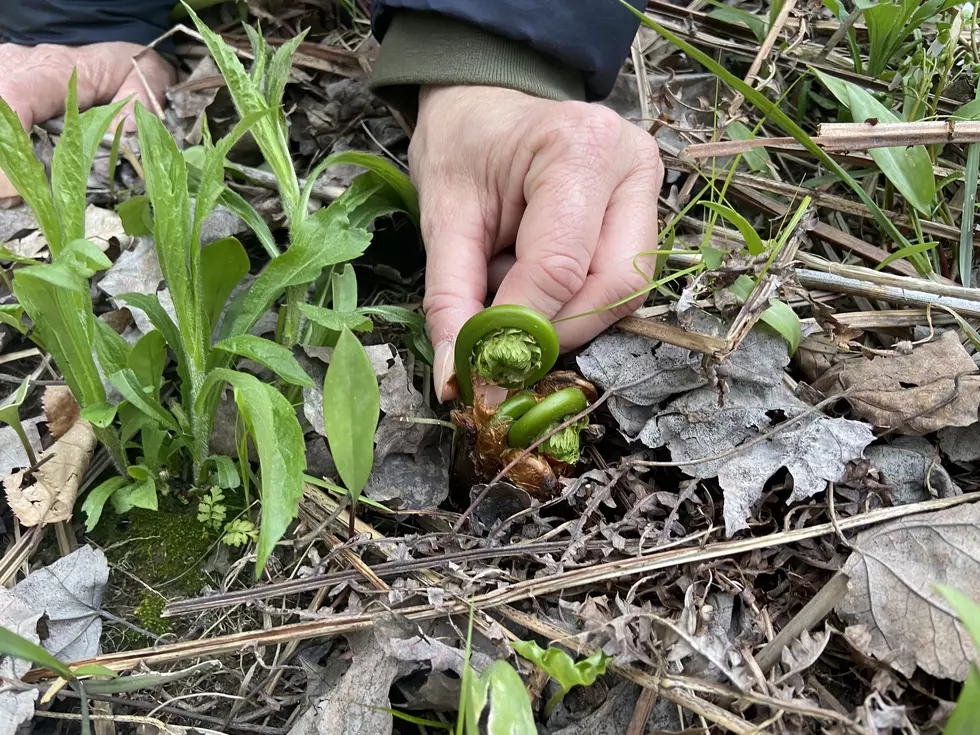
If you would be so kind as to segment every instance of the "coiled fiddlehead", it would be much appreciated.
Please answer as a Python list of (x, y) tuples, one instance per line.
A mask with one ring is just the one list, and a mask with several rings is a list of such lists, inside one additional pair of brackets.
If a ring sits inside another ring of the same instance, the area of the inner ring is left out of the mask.
[[(588, 400), (581, 389), (574, 387), (569, 387), (546, 396), (515, 420), (508, 434), (508, 443), (511, 447), (526, 448), (569, 418), (585, 410), (588, 405)], [(581, 430), (588, 425), (588, 418), (584, 417), (547, 438), (539, 447), (540, 452), (568, 464), (575, 464), (579, 458)]]
[(537, 382), (551, 370), (558, 356), (559, 340), (553, 325), (542, 315), (530, 309), (513, 305), (499, 305), (485, 309), (468, 320), (457, 337), (454, 357), (456, 375), (460, 396), (465, 404), (472, 404), (474, 395), (473, 386), (473, 372), (490, 383), (507, 388), (520, 388)]

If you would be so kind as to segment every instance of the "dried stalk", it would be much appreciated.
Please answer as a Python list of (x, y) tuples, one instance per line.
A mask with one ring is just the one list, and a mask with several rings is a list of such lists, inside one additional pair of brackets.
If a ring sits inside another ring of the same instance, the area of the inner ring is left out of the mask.
[[(552, 593), (566, 593), (574, 589), (607, 583), (624, 577), (644, 574), (685, 564), (702, 562), (784, 545), (835, 533), (834, 524), (827, 523), (795, 530), (779, 532), (762, 537), (720, 542), (702, 547), (674, 549), (567, 571), (547, 578), (525, 580), (475, 597), (472, 601), (473, 609), (482, 611)], [(294, 640), (342, 634), (372, 628), (377, 616), (389, 614), (385, 612), (332, 616), (319, 620), (276, 627), (271, 629), (231, 634), (210, 639), (181, 642), (147, 649), (105, 655), (76, 663), (96, 663), (118, 670), (128, 670), (142, 662), (151, 667), (170, 662), (234, 652), (250, 646), (273, 645)], [(843, 530), (852, 530), (916, 514), (940, 510), (976, 501), (973, 493), (955, 497), (932, 500), (872, 511), (839, 521), (837, 527)], [(398, 614), (411, 621), (421, 621), (454, 614), (469, 614), (469, 603), (456, 602), (438, 608), (433, 605), (419, 605), (398, 610)], [(33, 681), (51, 676), (51, 672), (36, 668), (24, 679)]]
[(722, 338), (689, 331), (684, 329), (651, 319), (629, 316), (616, 323), (615, 327), (623, 331), (635, 334), (700, 353), (711, 354), (724, 350), (727, 344), (726, 340)]

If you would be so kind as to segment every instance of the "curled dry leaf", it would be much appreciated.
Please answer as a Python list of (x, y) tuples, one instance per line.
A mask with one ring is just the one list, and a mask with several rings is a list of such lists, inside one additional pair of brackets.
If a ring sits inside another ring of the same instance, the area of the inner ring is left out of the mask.
[(21, 523), (26, 526), (32, 526), (70, 520), (81, 479), (90, 461), (96, 445), (96, 438), (90, 423), (78, 420), (66, 433), (38, 458), (40, 466), (33, 474), (33, 483), (24, 487), (25, 471), (20, 471), (11, 475), (3, 481), (9, 505)]
[(42, 405), (49, 431), (55, 440), (63, 436), (80, 418), (80, 408), (71, 391), (67, 386), (47, 386), (42, 398)]
[(976, 655), (968, 635), (934, 585), (943, 584), (973, 596), (980, 587), (980, 504), (972, 504), (904, 518), (869, 530), (859, 535), (854, 550), (842, 569), (850, 579), (847, 594), (836, 609), (844, 621), (864, 633), (866, 650), (909, 677), (917, 666), (934, 676), (963, 682)]
[(956, 332), (951, 330), (941, 334), (935, 341), (914, 347), (912, 353), (870, 358), (858, 358), (841, 363), (816, 382), (814, 387), (830, 395), (847, 393), (846, 397), (857, 413), (877, 427), (911, 435), (922, 435), (947, 427), (968, 426), (976, 422), (980, 403), (980, 373), (967, 351), (960, 343)]

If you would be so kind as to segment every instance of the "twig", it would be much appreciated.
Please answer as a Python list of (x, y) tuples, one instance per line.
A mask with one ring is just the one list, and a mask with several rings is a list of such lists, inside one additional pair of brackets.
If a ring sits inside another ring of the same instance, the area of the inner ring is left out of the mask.
[[(525, 580), (476, 596), (472, 601), (473, 608), (480, 611), (552, 593), (563, 592), (690, 563), (697, 563), (784, 545), (835, 533), (834, 525), (826, 523), (810, 527), (779, 532), (762, 537), (720, 542), (699, 548), (682, 548), (575, 569), (548, 577)], [(252, 646), (273, 645), (288, 641), (342, 634), (371, 628), (381, 613), (330, 616), (319, 620), (276, 627), (265, 630), (236, 633), (210, 639), (187, 641), (146, 649), (109, 654), (76, 663), (97, 663), (116, 670), (127, 670), (141, 662), (152, 667), (169, 662), (239, 651)], [(912, 515), (940, 510), (980, 500), (974, 493), (881, 509), (841, 520), (838, 527), (848, 531)], [(454, 614), (470, 614), (470, 603), (454, 603), (443, 606), (421, 605), (401, 609), (399, 614), (412, 621), (426, 620)], [(32, 681), (51, 676), (51, 672), (35, 668), (24, 679)]]
[(805, 631), (809, 631), (821, 622), (843, 598), (847, 591), (849, 579), (845, 574), (837, 572), (818, 592), (779, 632), (754, 658), (762, 672), (768, 673), (780, 659), (782, 650)]
[(816, 58), (817, 61), (824, 61), (831, 52), (839, 43), (858, 19), (863, 15), (864, 7), (856, 7), (851, 12), (834, 32), (824, 47), (820, 52)]
[(623, 331), (635, 334), (700, 353), (711, 354), (724, 350), (727, 344), (726, 339), (690, 331), (658, 321), (634, 316), (627, 316), (616, 323), (615, 327)]
[(632, 718), (626, 735), (645, 735), (647, 731), (647, 722), (658, 697), (657, 691), (652, 688), (644, 688), (641, 693), (635, 707), (634, 713)]
[[(745, 83), (750, 87), (754, 86), (759, 71), (764, 60), (767, 59), (787, 20), (796, 3), (796, 0), (783, 0), (783, 4), (777, 16), (772, 24), (751, 65), (744, 79)], [(728, 113), (729, 119), (733, 119), (737, 116), (738, 110), (744, 101), (744, 97), (741, 93), (737, 93), (729, 108)]]

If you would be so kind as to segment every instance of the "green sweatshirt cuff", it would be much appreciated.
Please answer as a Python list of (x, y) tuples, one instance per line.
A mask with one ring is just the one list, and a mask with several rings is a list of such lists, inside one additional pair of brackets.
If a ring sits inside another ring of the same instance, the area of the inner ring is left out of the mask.
[(379, 55), (374, 65), (370, 85), (375, 94), (413, 120), (417, 117), (419, 87), (423, 85), (478, 85), (510, 88), (542, 98), (560, 100), (585, 100), (585, 85), (581, 72), (535, 50), (528, 45), (493, 34), (474, 26), (439, 14), (416, 11), (403, 11), (394, 16), (384, 37)]

